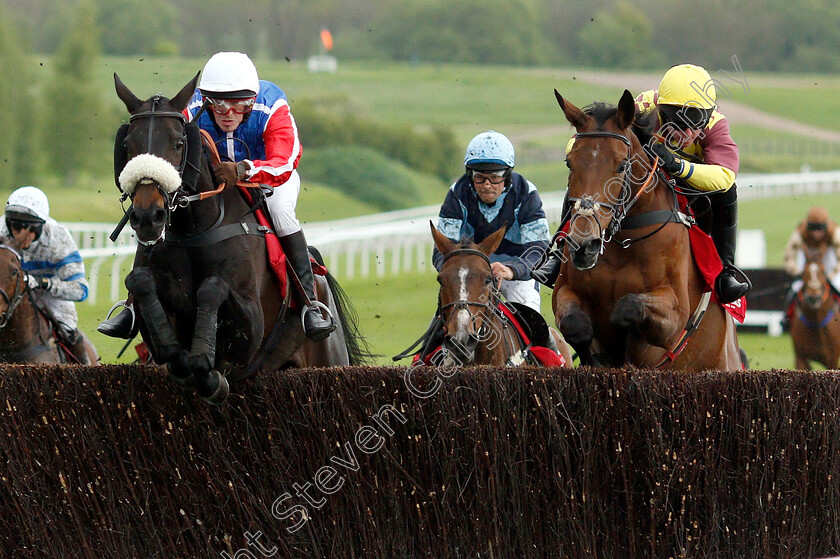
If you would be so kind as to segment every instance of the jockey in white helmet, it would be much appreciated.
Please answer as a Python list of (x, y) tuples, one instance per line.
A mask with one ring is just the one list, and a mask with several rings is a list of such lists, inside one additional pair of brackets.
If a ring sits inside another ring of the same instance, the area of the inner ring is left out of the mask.
[(16, 190), (9, 196), (3, 218), (0, 222), (0, 241), (17, 250), (21, 258), (22, 268), (27, 274), (27, 282), (34, 295), (35, 302), (47, 308), (57, 321), (59, 335), (80, 363), (90, 364), (86, 351), (85, 337), (77, 328), (78, 319), (74, 302), (83, 301), (87, 298), (89, 289), (85, 276), (84, 264), (75, 242), (67, 229), (51, 218), (48, 199), (44, 192), (33, 186), (26, 186)]

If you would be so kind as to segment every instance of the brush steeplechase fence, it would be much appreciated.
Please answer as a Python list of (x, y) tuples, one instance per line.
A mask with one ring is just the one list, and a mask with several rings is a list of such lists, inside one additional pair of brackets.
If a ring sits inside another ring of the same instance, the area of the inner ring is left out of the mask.
[(135, 366), (77, 367), (6, 367), (0, 387), (1, 460), (0, 497), (6, 511), (0, 544), (6, 555), (55, 559), (71, 557), (294, 557), (427, 558), (666, 557), (707, 558), (824, 557), (840, 553), (840, 373), (830, 372), (673, 373), (629, 370), (463, 369), (447, 377), (435, 369), (367, 368), (283, 371), (261, 376), (239, 387), (224, 406), (214, 408), (180, 392), (161, 369)]

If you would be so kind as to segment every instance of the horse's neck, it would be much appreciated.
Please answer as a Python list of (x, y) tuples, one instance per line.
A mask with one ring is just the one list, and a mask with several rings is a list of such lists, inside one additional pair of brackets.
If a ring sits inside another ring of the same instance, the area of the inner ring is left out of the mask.
[[(636, 202), (629, 210), (627, 215), (632, 216), (659, 210), (672, 209), (674, 204), (674, 195), (670, 188), (655, 170), (654, 172), (649, 162), (638, 166), (644, 168), (645, 174), (641, 179), (633, 184), (631, 196), (637, 196)], [(634, 178), (636, 173), (634, 170)]]
[(498, 312), (494, 311), (491, 315), (490, 323), (493, 333), (480, 340), (476, 347), (476, 362), (502, 366), (506, 364), (509, 358), (522, 348), (514, 327), (505, 320)]
[(28, 294), (25, 294), (5, 328), (0, 329), (0, 349), (16, 349), (30, 342), (45, 343), (49, 337), (50, 327), (49, 323), (43, 315), (31, 302)]

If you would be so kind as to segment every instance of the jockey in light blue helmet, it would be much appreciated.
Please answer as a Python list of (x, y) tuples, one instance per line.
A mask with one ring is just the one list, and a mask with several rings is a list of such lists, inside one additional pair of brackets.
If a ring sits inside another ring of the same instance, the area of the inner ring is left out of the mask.
[(510, 186), (510, 173), (515, 164), (515, 155), (513, 146), (509, 139), (502, 134), (492, 130), (488, 130), (475, 136), (469, 143), (465, 151), (464, 164), (468, 175), (472, 177), (473, 172), (502, 172), (501, 176), (505, 176), (505, 190)]

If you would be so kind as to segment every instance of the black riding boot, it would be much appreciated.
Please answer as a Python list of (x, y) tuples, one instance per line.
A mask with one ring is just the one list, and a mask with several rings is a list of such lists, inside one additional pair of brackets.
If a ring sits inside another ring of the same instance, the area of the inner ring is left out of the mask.
[(135, 319), (134, 312), (133, 303), (126, 301), (120, 301), (111, 311), (121, 304), (124, 307), (121, 312), (114, 316), (107, 318), (101, 322), (97, 328), (97, 331), (107, 336), (116, 338), (131, 339), (137, 335), (138, 329), (138, 324)]
[(736, 247), (737, 225), (737, 201), (733, 192), (732, 195), (723, 198), (724, 204), (713, 204), (713, 212), (712, 237), (724, 267), (715, 281), (715, 290), (719, 301), (724, 304), (734, 302), (746, 294), (752, 288), (751, 283), (745, 274), (734, 265)]
[(547, 249), (543, 253), (531, 271), (530, 276), (538, 282), (552, 289), (560, 273), (561, 267), (563, 261), (562, 256), (563, 246), (565, 242), (565, 237), (559, 234), (570, 217), (568, 201), (568, 190), (567, 190), (561, 213), (561, 224), (554, 236), (551, 240)]
[(307, 244), (303, 232), (301, 231), (279, 238), (287, 258), (299, 280), (309, 301), (303, 301), (304, 308), (302, 312), (302, 320), (306, 337), (315, 342), (325, 339), (336, 329), (335, 321), (327, 310), (325, 319), (321, 311), (326, 308), (319, 303), (316, 297), (314, 281)]
[(70, 331), (65, 330), (62, 326), (64, 340), (68, 348), (79, 364), (83, 364), (87, 365), (92, 364), (87, 354), (87, 349), (84, 336), (77, 328)]
[(562, 251), (564, 239), (555, 235), (545, 252), (541, 256), (530, 273), (531, 277), (540, 283), (552, 289), (560, 273), (562, 262)]

